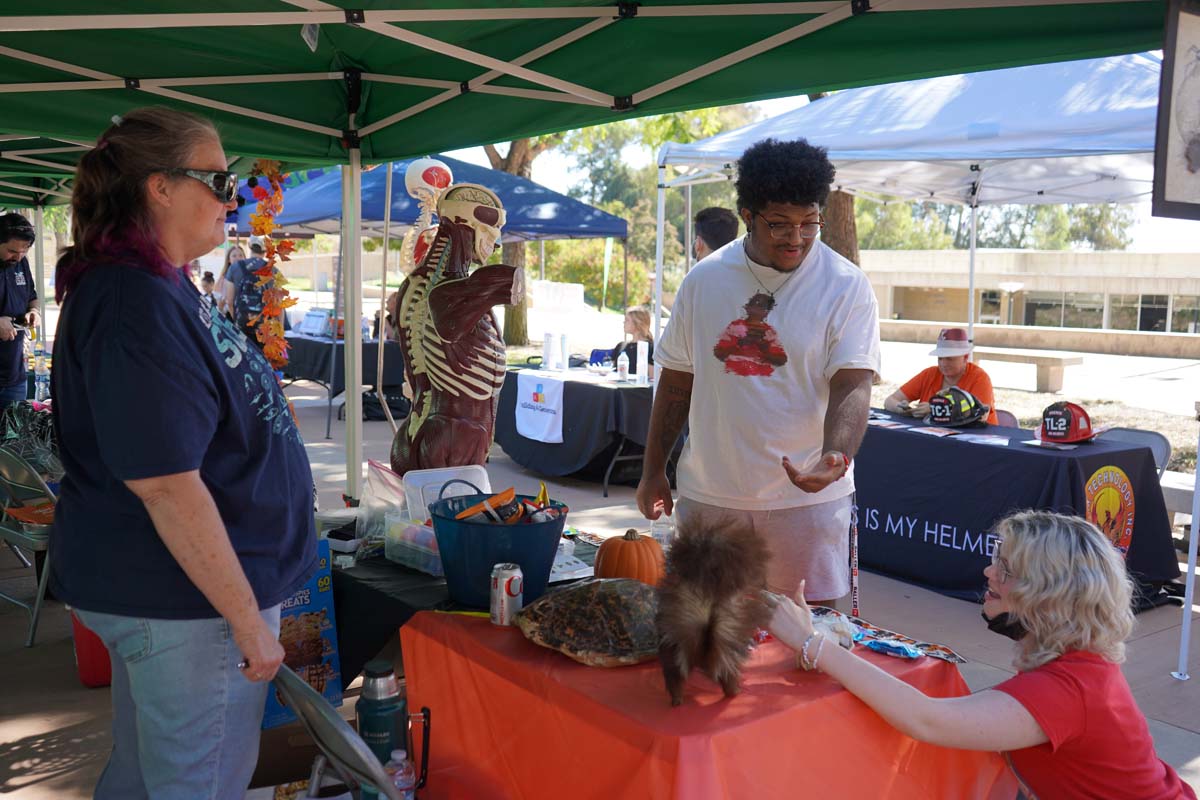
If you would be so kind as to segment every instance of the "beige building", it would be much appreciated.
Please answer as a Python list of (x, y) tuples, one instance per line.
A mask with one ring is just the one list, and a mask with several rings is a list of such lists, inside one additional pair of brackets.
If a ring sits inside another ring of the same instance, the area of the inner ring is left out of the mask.
[[(1200, 254), (1002, 250), (976, 252), (976, 313), (978, 322), (1034, 326), (1186, 333), (1200, 333)], [(860, 260), (875, 289), (882, 319), (966, 321), (969, 254), (965, 251), (892, 251), (862, 251)]]

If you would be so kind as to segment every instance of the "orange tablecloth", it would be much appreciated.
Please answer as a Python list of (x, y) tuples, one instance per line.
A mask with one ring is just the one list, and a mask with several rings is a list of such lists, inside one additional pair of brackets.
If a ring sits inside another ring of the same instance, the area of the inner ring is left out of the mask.
[[(429, 706), (432, 718), (428, 783), (423, 798), (675, 798), (697, 800), (740, 798), (954, 799), (1015, 797), (1015, 784), (999, 755), (925, 746), (899, 733), (829, 677), (796, 669), (792, 652), (774, 641), (756, 649), (743, 675), (743, 693), (727, 701), (717, 686), (697, 673), (690, 680), (684, 705), (671, 708), (657, 662), (615, 669), (589, 668), (527, 641), (516, 628), (498, 627), (478, 618), (421, 611), (400, 630), (410, 710)], [(864, 656), (898, 677), (934, 696), (958, 696), (968, 691), (956, 667), (936, 659), (904, 661), (863, 651)]]

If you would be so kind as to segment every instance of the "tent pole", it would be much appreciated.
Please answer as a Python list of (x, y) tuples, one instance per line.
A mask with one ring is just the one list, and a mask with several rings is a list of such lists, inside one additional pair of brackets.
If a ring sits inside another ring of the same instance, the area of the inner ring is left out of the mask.
[(392, 415), (383, 390), (385, 345), (388, 340), (386, 328), (387, 277), (393, 182), (393, 162), (389, 161), (386, 166), (384, 218), (383, 225), (383, 247), (379, 326), (379, 333), (377, 337), (377, 356), (375, 388), (377, 397), (394, 434), (398, 431), (398, 427)]
[(314, 294), (313, 305), (319, 307), (318, 258), (315, 233), (311, 239), (312, 257), (312, 290)]
[[(1189, 655), (1191, 627), (1193, 623), (1191, 618), (1195, 593), (1195, 574), (1197, 563), (1198, 543), (1200, 543), (1200, 531), (1197, 526), (1200, 522), (1200, 472), (1198, 470), (1194, 489), (1191, 512), (1192, 516), (1189, 544), (1181, 627), (1179, 657), (1177, 670), (1171, 673), (1173, 677), (1183, 682), (1189, 679), (1187, 668)], [(1200, 416), (1200, 403), (1197, 403), (1198, 418)], [(1200, 435), (1198, 435), (1198, 447), (1200, 447)]]
[(539, 280), (545, 280), (545, 239), (539, 239)]
[(360, 498), (362, 482), (362, 328), (361, 211), (361, 151), (356, 145), (349, 148), (349, 203), (345, 210), (349, 257), (346, 264), (345, 319), (345, 385), (347, 480), (347, 495), (351, 498)]
[(662, 301), (664, 262), (665, 189), (666, 166), (660, 162), (658, 169), (657, 207), (656, 258), (656, 266), (654, 284), (653, 328), (655, 341), (659, 341), (661, 330)]
[(46, 293), (44, 248), (44, 239), (45, 231), (44, 226), (43, 205), (39, 204), (34, 206), (35, 229), (36, 233), (34, 245), (35, 257), (35, 275), (37, 296), (41, 303), (42, 312), (39, 316), (39, 323), (37, 333), (38, 338), (45, 344), (45, 335), (46, 325), (45, 321)]
[(623, 313), (628, 312), (628, 243), (627, 239), (622, 239), (623, 259), (623, 300), (622, 309)]
[(689, 272), (693, 264), (694, 243), (693, 206), (692, 185), (688, 184), (685, 188), (685, 257), (686, 261), (685, 268), (685, 272)]
[[(343, 212), (339, 225), (339, 245), (336, 258), (335, 280), (333, 291), (333, 301), (330, 362), (328, 388), (327, 424), (326, 439), (331, 439), (331, 431), (333, 392), (336, 371), (338, 334), (337, 329), (344, 263), (347, 256), (346, 242), (348, 238), (346, 230), (346, 220)], [(341, 167), (342, 208), (347, 207), (347, 192), (348, 182), (345, 167)]]
[(968, 308), (968, 341), (973, 344), (974, 340), (975, 308), (975, 271), (977, 240), (977, 204), (972, 203), (971, 210), (969, 265)]

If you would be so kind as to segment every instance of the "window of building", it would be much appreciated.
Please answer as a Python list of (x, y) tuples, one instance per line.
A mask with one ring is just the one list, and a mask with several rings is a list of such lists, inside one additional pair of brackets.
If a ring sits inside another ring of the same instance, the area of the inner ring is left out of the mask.
[(1193, 295), (1191, 296), (1174, 296), (1173, 301), (1173, 307), (1171, 321), (1171, 331), (1183, 333), (1200, 333), (1200, 296)]
[(999, 323), (1001, 320), (1000, 314), (1001, 306), (1001, 292), (997, 290), (983, 290), (980, 294), (980, 301), (979, 314), (978, 318), (981, 323)]
[(1117, 330), (1138, 330), (1138, 317), (1139, 295), (1126, 295), (1112, 294), (1109, 300), (1109, 328)]
[(1162, 332), (1166, 330), (1168, 298), (1166, 295), (1150, 295), (1142, 294), (1141, 298), (1138, 327), (1138, 331)]
[(1063, 305), (1063, 327), (1101, 329), (1103, 321), (1103, 293), (1065, 293)]
[(1063, 326), (1063, 292), (1027, 292), (1025, 304), (1024, 325), (1058, 327)]

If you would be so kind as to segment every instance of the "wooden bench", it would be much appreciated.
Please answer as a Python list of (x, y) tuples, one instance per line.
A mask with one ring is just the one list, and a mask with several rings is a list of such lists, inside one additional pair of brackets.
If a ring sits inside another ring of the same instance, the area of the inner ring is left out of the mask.
[(1036, 366), (1036, 388), (1039, 393), (1056, 393), (1062, 390), (1064, 369), (1068, 366), (1079, 365), (1084, 362), (1081, 355), (1033, 349), (974, 347), (973, 354), (975, 361), (990, 360), (1032, 364)]

